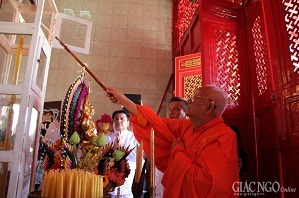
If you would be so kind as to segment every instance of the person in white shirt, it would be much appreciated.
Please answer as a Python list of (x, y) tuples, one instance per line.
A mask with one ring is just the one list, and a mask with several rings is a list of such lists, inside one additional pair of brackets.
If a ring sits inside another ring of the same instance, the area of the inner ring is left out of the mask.
[(134, 136), (133, 132), (128, 130), (129, 124), (130, 115), (127, 111), (123, 110), (118, 110), (113, 112), (112, 116), (113, 122), (113, 132), (106, 134), (107, 143), (109, 143), (114, 142), (118, 140), (119, 141), (119, 145), (122, 146), (128, 147), (128, 145), (130, 149), (134, 148), (130, 154), (128, 155), (126, 159), (127, 159), (130, 167), (130, 173), (125, 182), (122, 186), (118, 187), (112, 192), (110, 193), (112, 198), (116, 197), (125, 198), (133, 198), (132, 190), (131, 189), (134, 177), (136, 166), (136, 157), (137, 147), (138, 143)]

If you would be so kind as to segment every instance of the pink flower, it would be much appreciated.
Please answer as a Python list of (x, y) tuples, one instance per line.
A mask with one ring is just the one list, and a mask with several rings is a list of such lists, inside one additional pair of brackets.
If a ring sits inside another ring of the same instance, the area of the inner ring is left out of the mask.
[(112, 120), (111, 116), (107, 114), (103, 114), (101, 117), (101, 120), (100, 118), (99, 122), (104, 123), (108, 123), (112, 124)]

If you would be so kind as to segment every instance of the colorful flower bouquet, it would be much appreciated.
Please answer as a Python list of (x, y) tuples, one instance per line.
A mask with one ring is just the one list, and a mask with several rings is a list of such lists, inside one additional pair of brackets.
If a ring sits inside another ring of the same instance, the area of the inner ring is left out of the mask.
[[(43, 149), (43, 168), (45, 172), (42, 188), (42, 193), (46, 192), (51, 194), (43, 194), (47, 198), (56, 197), (98, 197), (99, 192), (95, 189), (102, 188), (102, 193), (109, 192), (113, 190), (124, 183), (130, 172), (130, 168), (126, 158), (131, 153), (132, 149), (119, 146), (117, 140), (113, 143), (107, 144), (105, 134), (95, 135), (94, 131), (94, 123), (92, 119), (93, 112), (93, 107), (89, 102), (89, 90), (84, 83), (82, 78), (77, 78), (68, 91), (63, 104), (60, 131), (61, 137), (58, 141), (54, 143), (44, 137), (40, 138)], [(112, 123), (112, 119), (108, 114), (104, 114), (101, 119), (101, 122), (105, 122)], [(78, 174), (90, 179), (78, 180)], [(54, 193), (50, 190), (54, 184), (59, 185), (55, 187), (56, 193)], [(76, 193), (71, 192), (69, 185), (75, 185), (71, 188), (76, 189)], [(89, 186), (93, 186), (94, 189), (88, 189)], [(62, 173), (67, 176), (61, 178)], [(79, 108), (83, 110), (78, 111)], [(84, 194), (91, 192), (91, 194)], [(85, 180), (86, 182), (82, 184)]]
[[(70, 138), (68, 142), (66, 140), (62, 139), (55, 144), (51, 143), (47, 139), (43, 137), (41, 142), (43, 143), (45, 158), (44, 156), (43, 167), (46, 172), (52, 170), (78, 169), (98, 175), (101, 175), (103, 178), (103, 188), (104, 192), (109, 192), (113, 190), (118, 186), (123, 185), (130, 172), (130, 168), (126, 158), (132, 150), (127, 147), (122, 147), (118, 145), (117, 141), (113, 143), (106, 144), (106, 139), (104, 134), (97, 136), (93, 137), (90, 145), (83, 144), (77, 132), (75, 132)], [(57, 148), (61, 148), (58, 151)], [(79, 152), (81, 154), (79, 157)]]
[[(117, 141), (113, 143), (106, 144), (106, 139), (104, 134), (97, 136), (93, 137), (90, 145), (83, 144), (77, 132), (75, 132), (70, 138), (68, 142), (62, 138), (58, 143), (54, 144), (50, 142), (46, 139), (42, 137), (42, 143), (43, 143), (45, 158), (44, 156), (43, 167), (45, 171), (49, 171), (53, 169), (59, 170), (72, 169), (78, 169), (93, 173), (97, 175), (101, 175), (103, 178), (103, 188), (104, 192), (109, 192), (113, 190), (118, 186), (123, 185), (130, 172), (130, 168), (126, 158), (132, 150), (127, 147), (122, 147), (118, 145)], [(79, 157), (78, 153), (83, 153)], [(57, 150), (58, 147), (61, 150)]]
[(102, 114), (100, 120), (97, 120), (101, 123), (108, 123), (112, 124), (113, 121), (112, 120), (111, 116), (107, 114), (103, 114), (103, 116)]

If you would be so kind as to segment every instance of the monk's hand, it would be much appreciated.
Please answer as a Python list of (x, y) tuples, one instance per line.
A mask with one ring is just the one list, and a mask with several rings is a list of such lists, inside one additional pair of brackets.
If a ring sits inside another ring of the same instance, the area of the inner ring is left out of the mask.
[(124, 97), (125, 97), (124, 95), (120, 93), (117, 89), (109, 88), (107, 88), (106, 91), (106, 95), (110, 100), (112, 103), (119, 104), (123, 104), (121, 103), (123, 98)]
[(173, 139), (172, 146), (171, 144), (170, 151), (172, 151), (175, 146), (179, 145), (183, 145), (183, 142), (176, 139)]

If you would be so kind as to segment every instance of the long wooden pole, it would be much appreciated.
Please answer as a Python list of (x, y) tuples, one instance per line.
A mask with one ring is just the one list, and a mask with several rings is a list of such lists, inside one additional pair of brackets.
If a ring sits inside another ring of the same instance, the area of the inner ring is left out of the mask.
[(171, 84), (172, 80), (174, 76), (173, 72), (172, 74), (171, 74), (166, 87), (162, 98), (157, 112), (157, 115), (159, 115), (160, 111), (161, 111), (164, 100), (165, 100), (166, 94)]
[(86, 70), (88, 74), (90, 74), (93, 79), (102, 87), (105, 92), (107, 88), (106, 87), (92, 72), (87, 66), (86, 68), (86, 66), (72, 51), (57, 37), (55, 37), (64, 48), (67, 51), (71, 54), (82, 67)]

